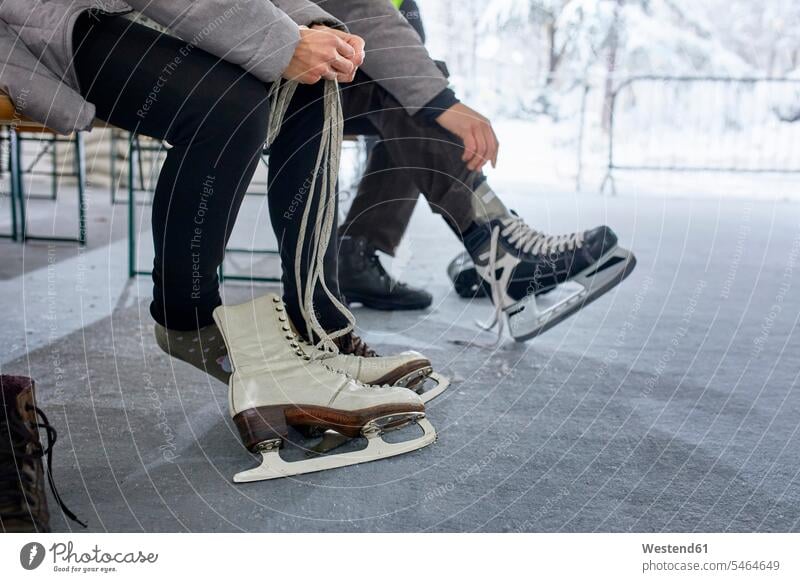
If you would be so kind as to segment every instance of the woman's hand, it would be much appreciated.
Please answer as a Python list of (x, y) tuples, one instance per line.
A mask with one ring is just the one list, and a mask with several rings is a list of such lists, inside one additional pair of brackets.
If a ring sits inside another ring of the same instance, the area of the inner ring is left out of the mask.
[[(365, 56), (365, 43), (364, 39), (358, 36), (322, 25), (313, 25), (311, 29), (318, 30), (323, 30), (335, 35), (352, 47), (355, 52), (351, 61), (356, 68), (356, 69), (363, 64)], [(355, 74), (355, 69), (353, 72), (353, 77)], [(349, 81), (353, 81), (352, 77)]]
[(436, 120), (440, 125), (458, 137), (463, 141), (465, 149), (462, 159), (471, 171), (479, 170), (488, 162), (492, 162), (492, 167), (496, 167), (499, 143), (489, 120), (476, 111), (461, 103), (457, 103), (440, 115)]
[[(322, 79), (344, 82), (351, 82), (358, 66), (363, 60), (363, 40), (348, 34), (325, 27), (316, 27), (312, 29), (300, 27), (300, 41), (297, 45), (293, 56), (282, 76), (286, 79), (295, 80), (304, 84), (313, 84)], [(356, 39), (361, 41), (360, 58), (354, 46), (358, 44), (350, 38), (349, 43), (342, 35)]]

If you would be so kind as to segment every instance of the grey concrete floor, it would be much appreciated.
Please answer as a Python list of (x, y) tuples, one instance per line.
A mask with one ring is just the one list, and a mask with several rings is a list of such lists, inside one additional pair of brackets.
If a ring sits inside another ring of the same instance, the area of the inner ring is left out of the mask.
[[(530, 193), (514, 188), (506, 198), (531, 224), (550, 231), (566, 231), (606, 222), (615, 228), (623, 244), (635, 250), (640, 266), (620, 288), (553, 330), (524, 346), (508, 342), (495, 350), (458, 346), (452, 340), (492, 341), (492, 335), (477, 332), (472, 320), (486, 318), (492, 310), (487, 300), (463, 301), (451, 291), (443, 269), (460, 248), (450, 231), (421, 203), (407, 239), (391, 266), (404, 280), (429, 287), (437, 299), (427, 312), (390, 314), (355, 309), (361, 331), (383, 353), (409, 348), (424, 350), (453, 381), (451, 389), (428, 408), (440, 436), (435, 446), (393, 459), (291, 479), (236, 486), (231, 475), (256, 462), (241, 446), (227, 412), (226, 387), (161, 353), (153, 342), (147, 306), (150, 284), (144, 276), (129, 282), (125, 273), (124, 217), (117, 215), (90, 224), (91, 248), (79, 253), (72, 247), (0, 242), (3, 267), (0, 296), (6, 311), (0, 337), (4, 346), (2, 373), (30, 374), (37, 380), (40, 402), (60, 431), (54, 472), (65, 500), (98, 531), (800, 531), (800, 393), (797, 388), (800, 365), (800, 266), (800, 206), (790, 202)], [(226, 284), (225, 301), (239, 302), (270, 287)], [(237, 234), (247, 241), (266, 217), (248, 211)], [(56, 530), (72, 527), (54, 512)]]

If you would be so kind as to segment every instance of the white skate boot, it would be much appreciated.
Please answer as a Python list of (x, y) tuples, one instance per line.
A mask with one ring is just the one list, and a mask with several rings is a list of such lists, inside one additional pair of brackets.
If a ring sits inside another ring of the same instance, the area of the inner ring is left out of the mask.
[[(418, 352), (408, 351), (390, 356), (365, 357), (339, 353), (325, 362), (330, 367), (366, 384), (404, 387), (418, 393), (423, 403), (427, 403), (443, 393), (450, 385), (449, 379), (433, 371), (430, 360)], [(314, 356), (319, 350), (304, 342), (301, 348), (309, 355)], [(434, 383), (430, 389), (425, 388), (427, 379)]]
[[(325, 365), (367, 385), (405, 387), (417, 393), (425, 405), (441, 394), (450, 386), (450, 379), (434, 372), (430, 360), (417, 351), (408, 351), (392, 356), (379, 356), (353, 333), (335, 342), (341, 351), (337, 354), (324, 352), (311, 344), (297, 334), (296, 328), (290, 320), (290, 327), (294, 336), (294, 340), (306, 356), (316, 359), (324, 358)], [(332, 430), (304, 429), (300, 431), (307, 437), (322, 436), (320, 442), (310, 448), (309, 454), (322, 454), (331, 452), (348, 442), (348, 437)], [(280, 298), (275, 295), (268, 295), (275, 302), (281, 302)]]
[[(610, 228), (603, 226), (583, 232), (564, 235), (548, 235), (532, 229), (518, 216), (509, 211), (485, 184), (473, 194), (477, 227), (463, 240), (469, 257), (456, 257), (449, 269), (451, 278), (461, 296), (477, 296), (487, 286), (496, 310), (494, 319), (483, 328), (488, 329), (499, 326), (498, 339), (502, 336), (503, 323), (507, 320), (511, 336), (521, 342), (537, 336), (553, 327), (603, 295), (624, 280), (634, 269), (637, 260), (633, 254), (617, 245), (617, 237)], [(544, 310), (540, 308), (536, 297), (554, 290), (567, 281), (579, 287)], [(468, 274), (471, 266), (478, 277)], [(474, 282), (479, 277), (481, 286)]]
[[(214, 313), (215, 320), (224, 337), (233, 368), (229, 386), (229, 402), (232, 416), (245, 446), (251, 451), (263, 455), (260, 467), (234, 475), (234, 482), (247, 482), (271, 479), (341, 467), (402, 454), (427, 446), (436, 440), (436, 432), (425, 417), (425, 405), (414, 392), (400, 387), (376, 387), (362, 384), (329, 367), (326, 360), (314, 359), (302, 349), (290, 327), (284, 306), (278, 296), (266, 296), (244, 305), (217, 308)], [(289, 462), (280, 457), (279, 451), (288, 434), (288, 426), (329, 429), (348, 437), (366, 437), (368, 445), (364, 450)], [(410, 424), (417, 423), (423, 430), (423, 436), (406, 442), (390, 443), (381, 438), (382, 433)]]

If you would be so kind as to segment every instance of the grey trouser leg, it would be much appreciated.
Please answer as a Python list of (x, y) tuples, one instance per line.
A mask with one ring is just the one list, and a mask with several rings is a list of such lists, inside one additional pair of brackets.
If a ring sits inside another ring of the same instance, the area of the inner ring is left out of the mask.
[(354, 82), (341, 88), (345, 119), (355, 125), (371, 124), (381, 138), (369, 161), (367, 173), (362, 181), (347, 217), (340, 228), (340, 234), (363, 236), (380, 249), (390, 254), (394, 252), (404, 233), (420, 192), (425, 196), (432, 210), (443, 217), (451, 227), (461, 232), (470, 225), (474, 217), (471, 202), (473, 191), (485, 179), (482, 173), (470, 172), (462, 159), (463, 145), (459, 139), (436, 124), (408, 114), (390, 94), (360, 71)]
[(366, 170), (359, 183), (357, 193), (348, 212), (347, 218), (339, 231), (340, 236), (359, 236), (367, 238), (372, 245), (389, 255), (393, 255), (400, 243), (409, 223), (420, 194), (408, 171), (402, 168), (395, 167), (386, 145), (383, 141), (378, 141), (370, 151)]

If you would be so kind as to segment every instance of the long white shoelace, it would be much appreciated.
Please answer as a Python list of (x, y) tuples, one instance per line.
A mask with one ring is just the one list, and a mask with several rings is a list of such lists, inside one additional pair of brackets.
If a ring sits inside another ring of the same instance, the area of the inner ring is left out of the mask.
[(491, 320), (485, 323), (476, 320), (476, 323), (479, 327), (487, 331), (490, 331), (497, 326), (497, 336), (495, 341), (492, 345), (478, 347), (497, 348), (502, 341), (505, 327), (505, 321), (503, 317), (504, 299), (504, 291), (501, 287), (501, 282), (496, 273), (497, 254), (500, 231), (500, 226), (495, 226), (492, 231), (490, 242), (489, 271), (490, 275), (490, 286), (494, 310), (493, 316)]
[[(343, 115), (338, 87), (338, 82), (325, 80), (324, 95), (324, 119), (319, 149), (300, 226), (300, 231), (295, 258), (295, 280), (300, 299), (300, 310), (310, 338), (319, 337), (318, 349), (328, 353), (339, 353), (334, 340), (354, 331), (355, 319), (351, 312), (328, 288), (324, 274), (324, 260), (336, 219), (336, 189), (343, 136)], [(270, 90), (271, 108), (267, 139), (267, 146), (272, 145), (280, 130), (290, 102), (298, 86), (296, 81), (275, 82)], [(314, 289), (321, 286), (330, 301), (348, 322), (344, 328), (331, 333), (327, 332), (319, 322), (314, 305)], [(304, 286), (302, 281), (301, 264), (306, 238), (309, 234), (311, 254), (309, 263), (310, 269)], [(311, 233), (306, 233), (316, 192), (317, 180), (321, 173), (320, 197)]]

